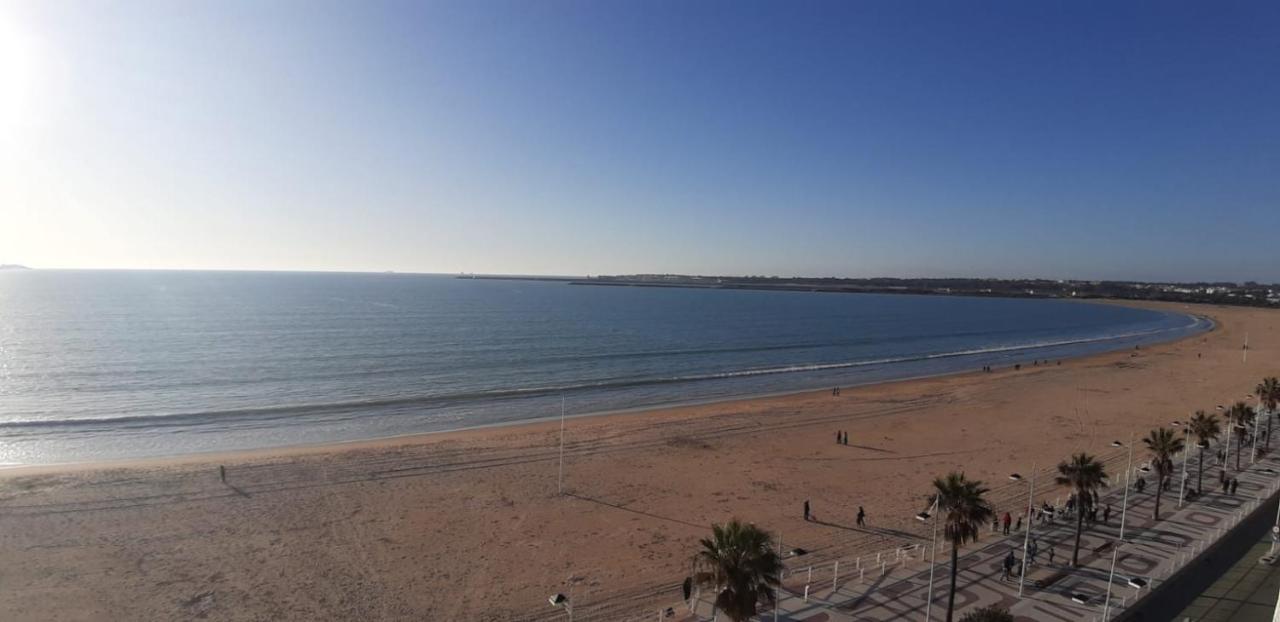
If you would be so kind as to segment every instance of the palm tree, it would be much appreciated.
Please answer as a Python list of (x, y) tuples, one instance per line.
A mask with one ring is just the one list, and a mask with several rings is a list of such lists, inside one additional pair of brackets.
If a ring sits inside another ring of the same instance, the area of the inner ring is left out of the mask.
[(945, 514), (944, 536), (952, 544), (951, 561), (950, 592), (948, 602), (946, 621), (952, 622), (958, 570), (958, 548), (970, 540), (976, 540), (982, 526), (991, 520), (995, 512), (983, 496), (989, 491), (980, 480), (967, 480), (963, 473), (952, 472), (945, 477), (936, 478), (933, 483), (935, 489), (930, 501), (937, 504), (937, 511)]
[(1197, 445), (1198, 451), (1197, 494), (1202, 494), (1203, 450), (1208, 446), (1210, 441), (1218, 437), (1221, 431), (1217, 415), (1208, 415), (1202, 410), (1198, 410), (1189, 422), (1189, 429), (1198, 439)]
[(1151, 462), (1158, 476), (1157, 481), (1153, 519), (1158, 521), (1160, 505), (1164, 483), (1173, 471), (1172, 456), (1183, 450), (1185, 442), (1172, 429), (1161, 427), (1150, 431), (1149, 435), (1143, 441), (1151, 456)]
[(700, 540), (702, 548), (694, 557), (695, 572), (694, 581), (700, 586), (714, 588), (717, 592), (713, 605), (736, 622), (746, 621), (757, 614), (759, 602), (773, 603), (783, 565), (770, 534), (750, 524), (743, 524), (735, 519), (724, 525), (712, 525), (713, 537)]
[(1063, 462), (1058, 465), (1059, 476), (1055, 479), (1059, 485), (1071, 486), (1077, 501), (1077, 515), (1074, 545), (1072, 555), (1072, 566), (1078, 566), (1078, 554), (1085, 511), (1092, 505), (1093, 496), (1098, 489), (1106, 484), (1107, 476), (1103, 465), (1094, 457), (1082, 452), (1073, 456), (1069, 462)]
[[(1274, 415), (1280, 402), (1280, 380), (1275, 377), (1264, 378), (1262, 382), (1257, 385), (1255, 392), (1269, 412)], [(1271, 434), (1271, 428), (1272, 416), (1268, 416), (1267, 421), (1267, 442), (1265, 447), (1269, 449), (1269, 442)]]
[(1244, 433), (1248, 430), (1247, 426), (1253, 421), (1255, 414), (1252, 408), (1243, 402), (1237, 402), (1230, 407), (1226, 414), (1227, 419), (1237, 430), (1236, 466), (1235, 467), (1236, 471), (1240, 471), (1240, 456)]

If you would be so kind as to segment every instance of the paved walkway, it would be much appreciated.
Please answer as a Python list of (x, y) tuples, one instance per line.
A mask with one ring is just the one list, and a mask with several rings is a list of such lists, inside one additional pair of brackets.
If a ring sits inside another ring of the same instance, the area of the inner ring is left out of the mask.
[[(1154, 484), (1141, 493), (1130, 492), (1124, 542), (1117, 551), (1113, 546), (1119, 534), (1122, 487), (1114, 486), (1101, 501), (1114, 507), (1110, 523), (1087, 527), (1081, 540), (1080, 568), (1069, 568), (1074, 521), (1032, 525), (1032, 537), (1039, 542), (1037, 563), (1029, 565), (1023, 596), (1018, 598), (1018, 580), (1001, 581), (1001, 562), (1012, 548), (1021, 562), (1022, 534), (993, 537), (985, 533), (982, 540), (962, 549), (956, 599), (956, 613), (998, 602), (1011, 610), (1018, 620), (1102, 620), (1104, 607), (1109, 608), (1108, 620), (1118, 615), (1132, 602), (1194, 557), (1277, 490), (1280, 480), (1280, 462), (1274, 452), (1250, 467), (1246, 456), (1235, 496), (1208, 490), (1218, 483), (1218, 469), (1205, 466), (1206, 495), (1177, 509), (1178, 485), (1162, 497), (1162, 519), (1157, 523), (1151, 519), (1154, 502)], [(926, 620), (930, 567), (924, 559), (927, 546), (900, 554), (883, 556), (878, 564), (864, 558), (853, 568), (828, 565), (810, 571), (791, 562), (792, 572), (785, 580), (777, 621), (844, 622), (867, 620)], [(945, 615), (950, 567), (950, 550), (939, 543), (931, 618), (941, 620)], [(710, 604), (704, 601), (695, 609), (696, 619), (710, 619)], [(1116, 562), (1116, 574), (1107, 606), (1108, 577), (1113, 555)], [(1050, 546), (1056, 551), (1054, 563), (1047, 562)], [(759, 619), (773, 621), (775, 613), (769, 612)], [(1189, 480), (1194, 484), (1194, 456)]]

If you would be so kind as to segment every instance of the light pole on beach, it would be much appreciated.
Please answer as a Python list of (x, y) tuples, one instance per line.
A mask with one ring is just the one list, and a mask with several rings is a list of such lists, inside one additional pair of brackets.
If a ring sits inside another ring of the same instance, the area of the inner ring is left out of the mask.
[[(1021, 598), (1023, 594), (1024, 585), (1027, 566), (1027, 554), (1029, 543), (1029, 539), (1033, 524), (1032, 513), (1034, 494), (1035, 473), (1036, 472), (1034, 462), (1031, 472), (1031, 478), (1029, 484), (1029, 489), (1026, 531), (1024, 535), (1024, 542), (1021, 572), (1020, 572), (1018, 596)], [(1020, 474), (1015, 473), (1009, 476), (1010, 480), (1019, 481), (1023, 478)]]
[(1261, 396), (1257, 395), (1257, 405), (1253, 419), (1252, 450), (1250, 463), (1251, 465), (1256, 464), (1258, 439), (1258, 418), (1262, 412), (1262, 407)]
[(1225, 422), (1227, 425), (1228, 430), (1225, 445), (1222, 464), (1222, 470), (1224, 478), (1229, 463), (1232, 431), (1234, 427), (1234, 423), (1225, 413), (1224, 406), (1220, 404), (1216, 407), (1219, 412), (1224, 412), (1224, 417), (1228, 418)]
[[(1129, 493), (1133, 454), (1134, 436), (1131, 432), (1131, 438), (1127, 448), (1129, 448), (1127, 465), (1125, 473), (1124, 493), (1122, 501), (1122, 512), (1120, 530), (1118, 540), (1123, 541), (1125, 527), (1127, 514), (1127, 500)], [(1119, 441), (1112, 441), (1113, 447), (1121, 447), (1125, 445)]]
[(1274, 554), (1276, 548), (1277, 540), (1280, 536), (1280, 505), (1278, 505), (1276, 519), (1273, 525), (1272, 532), (1272, 542), (1269, 549), (1269, 554)]
[(937, 545), (936, 541), (937, 527), (937, 515), (941, 496), (935, 495), (934, 501), (928, 510), (921, 512), (916, 515), (916, 519), (923, 522), (929, 520), (932, 512), (933, 526), (931, 544), (932, 549), (927, 601), (926, 610), (926, 622), (931, 621), (931, 607), (933, 599), (934, 573), (936, 565), (936, 553)]
[(1187, 464), (1189, 460), (1189, 453), (1190, 447), (1188, 443), (1190, 431), (1190, 424), (1184, 426), (1178, 421), (1174, 421), (1173, 426), (1182, 426), (1184, 437), (1183, 466), (1179, 494), (1178, 507), (1181, 508), (1183, 504), (1185, 490), (1187, 478)]
[(1107, 586), (1107, 591), (1104, 603), (1104, 607), (1102, 617), (1104, 621), (1108, 619), (1109, 609), (1109, 603), (1111, 598), (1112, 588), (1115, 573), (1115, 569), (1118, 555), (1118, 551), (1122, 543), (1118, 539), (1114, 544), (1113, 553)]

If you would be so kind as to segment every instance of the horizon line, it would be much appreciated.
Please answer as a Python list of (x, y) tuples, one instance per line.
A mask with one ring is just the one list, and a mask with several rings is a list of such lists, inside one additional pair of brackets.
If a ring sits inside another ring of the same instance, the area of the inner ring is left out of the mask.
[(566, 274), (503, 272), (432, 271), (321, 269), (231, 268), (124, 268), (116, 267), (86, 268), (80, 267), (40, 268), (14, 263), (0, 263), (0, 266), (14, 267), (18, 269), (7, 269), (0, 272), (47, 272), (64, 271), (131, 272), (232, 272), (255, 273), (340, 274), (383, 274), (429, 276), (466, 276), (565, 279), (590, 279), (604, 277), (650, 276), (674, 276), (700, 278), (720, 278), (743, 279), (749, 278), (788, 279), (872, 280), (877, 279), (922, 280), (1048, 281), (1059, 282), (1170, 284), (1227, 283), (1238, 285), (1253, 283), (1262, 286), (1276, 286), (1280, 284), (1248, 280), (1151, 280), (1129, 279), (1058, 278), (1038, 276), (1006, 277), (984, 276), (894, 276), (888, 275), (866, 276), (810, 276), (798, 275), (708, 274), (669, 272), (633, 272), (606, 274)]

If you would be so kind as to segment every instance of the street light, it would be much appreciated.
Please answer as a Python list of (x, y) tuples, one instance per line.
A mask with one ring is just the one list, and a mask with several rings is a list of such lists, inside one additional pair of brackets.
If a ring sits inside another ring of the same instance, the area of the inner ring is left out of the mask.
[(1114, 544), (1113, 551), (1113, 558), (1111, 562), (1106, 595), (1104, 602), (1104, 607), (1102, 617), (1103, 620), (1107, 620), (1109, 612), (1109, 603), (1111, 598), (1112, 588), (1115, 573), (1115, 569), (1118, 555), (1118, 551), (1122, 543), (1118, 541)]
[(1183, 466), (1179, 494), (1178, 507), (1182, 508), (1187, 480), (1187, 465), (1189, 461), (1189, 454), (1190, 446), (1188, 442), (1191, 430), (1189, 425), (1183, 429), (1184, 435)]
[[(1231, 443), (1231, 437), (1234, 426), (1233, 422), (1227, 421), (1228, 432), (1225, 445), (1222, 464), (1223, 473), (1225, 473), (1229, 462)], [(1215, 407), (1220, 412), (1224, 412), (1225, 417), (1225, 409), (1223, 405), (1220, 404)]]
[[(1257, 398), (1257, 405), (1253, 419), (1252, 444), (1252, 448), (1250, 464), (1255, 464), (1257, 455), (1258, 418), (1262, 410), (1261, 398), (1260, 394)], [(1251, 395), (1246, 397), (1246, 399), (1253, 396)]]
[(931, 607), (933, 598), (934, 573), (936, 566), (936, 555), (937, 547), (936, 543), (937, 523), (937, 519), (936, 514), (939, 507), (940, 500), (940, 496), (935, 494), (933, 502), (928, 510), (922, 511), (914, 517), (921, 522), (925, 522), (930, 520), (932, 511), (933, 524), (931, 544), (932, 550), (927, 603), (926, 608), (926, 622), (931, 621)]
[[(1036, 470), (1033, 462), (1031, 473), (1031, 477), (1029, 491), (1026, 530), (1024, 537), (1024, 543), (1022, 561), (1022, 565), (1019, 580), (1019, 590), (1018, 595), (1020, 599), (1023, 594), (1027, 564), (1027, 555), (1029, 544), (1029, 539), (1032, 528), (1034, 522), (1031, 518), (1033, 504), (1035, 476)], [(1024, 478), (1018, 473), (1014, 473), (1009, 476), (1009, 480), (1020, 481)]]
[[(1122, 503), (1122, 514), (1119, 535), (1119, 540), (1123, 541), (1124, 532), (1127, 514), (1127, 500), (1129, 493), (1132, 465), (1134, 438), (1132, 432), (1129, 446), (1128, 460), (1125, 475), (1124, 493)], [(1124, 444), (1117, 440), (1112, 442), (1112, 447), (1124, 447)]]

